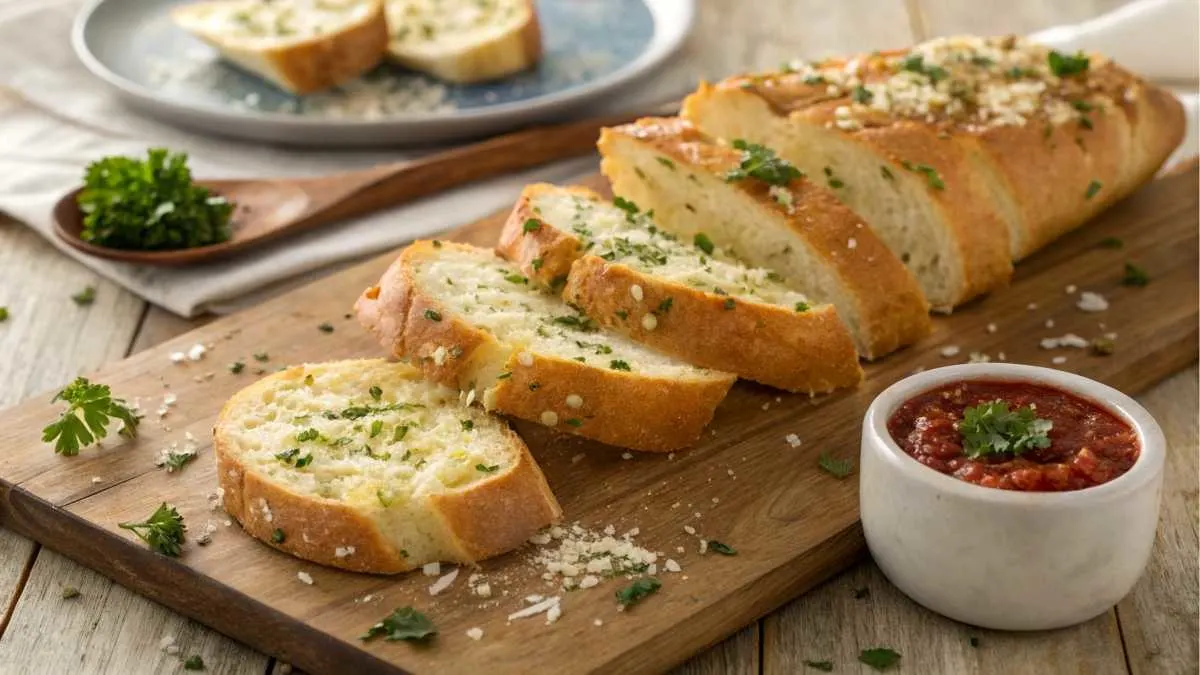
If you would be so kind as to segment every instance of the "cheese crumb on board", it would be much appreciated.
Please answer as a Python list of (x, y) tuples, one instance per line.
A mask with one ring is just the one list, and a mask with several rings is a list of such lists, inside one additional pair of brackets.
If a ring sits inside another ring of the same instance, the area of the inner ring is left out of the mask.
[(1108, 309), (1109, 304), (1105, 297), (1097, 293), (1084, 291), (1079, 296), (1076, 306), (1081, 310), (1087, 312), (1100, 312)]
[[(560, 601), (560, 596), (554, 596), (512, 613), (506, 617), (509, 621), (531, 617), (548, 611), (552, 608), (558, 608)], [(555, 621), (561, 613), (560, 609), (555, 617)]]
[(424, 565), (423, 564), (422, 571), (425, 576), (438, 576), (440, 573), (440, 562), (432, 562)]
[(431, 596), (437, 595), (451, 586), (459, 574), (459, 569), (455, 568), (450, 572), (440, 577), (433, 584), (429, 586), (428, 591)]
[(785, 436), (785, 440), (789, 445), (790, 447), (795, 448), (802, 446), (802, 440), (794, 433), (790, 433)]
[(313, 577), (307, 572), (303, 571), (299, 571), (297, 574), (298, 579), (302, 582), (307, 585), (313, 585), (314, 583)]
[(941, 356), (946, 358), (950, 358), (955, 356), (960, 353), (960, 348), (956, 345), (950, 345), (943, 347), (940, 351)]
[(532, 556), (532, 562), (541, 568), (543, 581), (558, 581), (564, 589), (587, 588), (595, 585), (588, 577), (596, 577), (596, 585), (601, 578), (623, 575), (630, 576), (643, 573), (657, 561), (657, 554), (639, 546), (633, 540), (637, 529), (615, 537), (615, 528), (611, 529), (612, 534), (587, 530), (578, 524), (567, 526), (555, 526), (548, 530), (550, 541), (539, 546)]
[(466, 631), (466, 635), (471, 639), (477, 641), (481, 639), (485, 635), (482, 629), (478, 627), (472, 627)]
[(1068, 357), (1064, 356), (1057, 356), (1052, 359), (1052, 363), (1056, 365), (1060, 365), (1066, 363)]

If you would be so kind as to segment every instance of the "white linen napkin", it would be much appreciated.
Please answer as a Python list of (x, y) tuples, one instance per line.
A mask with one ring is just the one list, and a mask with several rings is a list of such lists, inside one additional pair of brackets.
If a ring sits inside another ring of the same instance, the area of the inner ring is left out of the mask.
[[(216, 177), (313, 175), (358, 168), (414, 156), (396, 151), (348, 152), (286, 150), (201, 136), (150, 120), (126, 109), (76, 59), (68, 46), (71, 22), (81, 0), (0, 0), (0, 209), (27, 224), (68, 255), (146, 299), (183, 316), (231, 311), (327, 272), (337, 266), (473, 220), (509, 205), (523, 184), (535, 180), (566, 181), (595, 169), (595, 157), (584, 157), (472, 185), (385, 212), (322, 228), (260, 249), (250, 255), (224, 262), (178, 269), (140, 267), (85, 257), (55, 240), (50, 211), (56, 199), (80, 181), (83, 168), (90, 161), (111, 154), (141, 155), (147, 147), (162, 146), (189, 152), (195, 175)], [(1076, 26), (1051, 29), (1033, 36), (1067, 50), (1083, 47), (1104, 52), (1151, 78), (1196, 79), (1197, 20), (1195, 0), (1141, 0), (1103, 17)], [(628, 109), (656, 102), (695, 83), (695, 73), (678, 60), (646, 84), (616, 98)], [(1195, 154), (1196, 96), (1190, 98), (1188, 139), (1181, 153)]]

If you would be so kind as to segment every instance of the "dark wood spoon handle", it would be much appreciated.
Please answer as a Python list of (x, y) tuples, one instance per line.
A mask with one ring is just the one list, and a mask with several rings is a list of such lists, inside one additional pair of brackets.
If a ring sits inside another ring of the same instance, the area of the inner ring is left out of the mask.
[(679, 109), (676, 101), (639, 114), (625, 113), (549, 126), (536, 127), (506, 134), (411, 161), (378, 166), (370, 169), (304, 181), (303, 186), (313, 200), (313, 213), (294, 226), (305, 229), (346, 219), (404, 203), (468, 183), (588, 153), (594, 150), (600, 130), (605, 127), (625, 123), (646, 115), (671, 114)]

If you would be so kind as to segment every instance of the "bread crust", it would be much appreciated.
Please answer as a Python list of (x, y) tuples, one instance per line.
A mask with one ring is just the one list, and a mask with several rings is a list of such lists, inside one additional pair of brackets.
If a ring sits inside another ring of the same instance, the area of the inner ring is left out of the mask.
[(430, 74), (440, 79), (461, 84), (476, 83), (499, 79), (529, 69), (539, 61), (543, 52), (542, 38), (536, 7), (531, 0), (525, 0), (522, 4), (526, 12), (526, 19), (516, 30), (494, 35), (488, 39), (472, 45), (463, 51), (437, 58), (420, 56), (410, 53), (390, 42), (387, 47), (387, 57), (398, 64)]
[[(298, 366), (262, 379), (237, 393), (224, 405), (214, 428), (214, 450), (224, 509), (242, 525), (244, 531), (274, 548), (315, 563), (351, 571), (384, 574), (404, 572), (437, 561), (469, 564), (518, 548), (542, 527), (561, 519), (562, 512), (543, 475), (522, 439), (507, 426), (502, 433), (518, 459), (510, 468), (465, 488), (428, 495), (430, 514), (440, 524), (440, 554), (436, 559), (415, 559), (406, 556), (384, 536), (375, 520), (349, 505), (330, 499), (300, 494), (245, 465), (227, 433), (242, 402), (283, 379), (301, 379), (306, 367)], [(352, 554), (338, 557), (338, 547), (355, 547)], [(286, 534), (282, 543), (272, 540), (276, 529)], [(393, 364), (397, 369), (416, 370), (402, 364)]]
[[(488, 410), (494, 410), (612, 445), (651, 452), (669, 452), (695, 443), (735, 379), (732, 374), (713, 372), (682, 380), (604, 369), (566, 359), (529, 352), (530, 364), (521, 364), (520, 352), (503, 345), (489, 332), (472, 325), (422, 292), (410, 267), (416, 260), (439, 255), (432, 242), (418, 241), (406, 248), (382, 277), (379, 284), (367, 289), (354, 306), (360, 321), (395, 357), (411, 359), (430, 379), (465, 390), (476, 390)], [(431, 321), (424, 316), (425, 307), (441, 312), (442, 321)], [(449, 356), (440, 364), (428, 355), (443, 347)], [(582, 398), (582, 407), (572, 408), (566, 402), (571, 394)], [(440, 246), (474, 250), (471, 246), (443, 241)], [(496, 380), (501, 373), (511, 374)]]
[[(756, 179), (727, 183), (729, 189), (748, 196), (764, 214), (764, 219), (778, 218), (794, 236), (806, 242), (811, 253), (819, 258), (848, 291), (853, 300), (858, 318), (859, 351), (865, 358), (874, 359), (917, 341), (930, 333), (929, 305), (914, 277), (858, 215), (840, 202), (832, 192), (806, 179), (796, 179), (787, 186), (793, 197), (791, 207), (781, 204), (770, 195), (770, 186)], [(644, 118), (634, 123), (602, 130), (598, 145), (603, 157), (600, 169), (615, 182), (615, 167), (622, 138), (635, 140), (648, 145), (658, 154), (669, 158), (677, 165), (720, 176), (740, 164), (740, 153), (717, 143), (686, 120), (678, 118)]]
[(385, 55), (389, 38), (383, 0), (371, 0), (371, 9), (360, 21), (344, 26), (335, 32), (312, 36), (296, 42), (254, 49), (228, 43), (220, 34), (190, 27), (186, 17), (203, 3), (178, 7), (172, 13), (177, 22), (237, 62), (242, 58), (261, 62), (261, 67), (253, 70), (290, 92), (301, 95), (317, 92), (353, 80), (380, 63)]
[[(545, 184), (527, 185), (502, 230), (500, 252), (530, 276), (544, 283), (555, 283), (558, 269), (569, 269), (562, 297), (605, 327), (651, 347), (700, 366), (728, 372), (785, 390), (814, 394), (857, 385), (862, 376), (853, 342), (833, 307), (825, 304), (803, 313), (760, 302), (746, 302), (672, 282), (593, 255), (580, 255), (582, 241), (574, 234), (560, 230), (539, 217), (531, 203), (544, 192), (565, 191), (590, 200), (603, 200), (599, 194), (578, 185), (564, 188)], [(655, 329), (647, 330), (641, 322), (646, 315), (654, 315)], [(642, 289), (643, 299), (636, 302), (630, 290), (635, 284)], [(670, 297), (672, 307), (665, 313), (655, 309)], [(525, 222), (537, 222), (537, 229), (525, 231)], [(532, 266), (533, 259), (543, 260), (539, 270)], [(555, 269), (555, 276), (541, 274), (549, 268)]]

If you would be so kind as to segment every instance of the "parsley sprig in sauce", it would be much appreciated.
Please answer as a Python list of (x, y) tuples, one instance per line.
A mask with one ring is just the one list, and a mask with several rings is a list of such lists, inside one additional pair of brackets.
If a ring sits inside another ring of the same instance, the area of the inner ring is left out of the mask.
[(1030, 450), (1049, 447), (1051, 442), (1047, 434), (1054, 426), (1050, 420), (1038, 418), (1031, 407), (1025, 406), (1012, 411), (1004, 401), (999, 400), (966, 408), (958, 427), (963, 440), (964, 456), (973, 459), (1005, 453), (1018, 455)]

